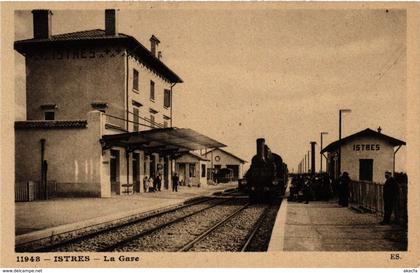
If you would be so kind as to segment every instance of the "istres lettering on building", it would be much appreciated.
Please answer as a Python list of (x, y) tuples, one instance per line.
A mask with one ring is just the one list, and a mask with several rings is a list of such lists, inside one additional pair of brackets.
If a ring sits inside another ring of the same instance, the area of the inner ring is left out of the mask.
[(360, 151), (379, 151), (381, 149), (380, 144), (354, 144), (353, 143), (352, 150), (357, 152)]

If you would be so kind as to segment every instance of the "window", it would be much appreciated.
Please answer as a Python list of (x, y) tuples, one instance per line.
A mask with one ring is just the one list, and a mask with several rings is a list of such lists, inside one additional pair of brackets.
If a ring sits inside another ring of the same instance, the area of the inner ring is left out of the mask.
[(55, 120), (55, 112), (53, 111), (45, 111), (44, 114), (44, 119), (47, 120)]
[(150, 81), (150, 100), (153, 100), (154, 102), (155, 98), (155, 85), (154, 81)]
[(164, 92), (164, 107), (168, 108), (171, 107), (171, 91), (167, 89), (165, 89)]
[(195, 177), (196, 175), (196, 173), (195, 164), (189, 164), (189, 177)]
[(151, 127), (154, 128), (155, 128), (155, 117), (153, 113), (150, 114), (150, 119)]
[(155, 122), (155, 114), (156, 114), (159, 112), (151, 108), (149, 108), (150, 116), (150, 124), (152, 128), (158, 127), (156, 126), (157, 124)]
[(169, 124), (170, 117), (169, 117), (165, 115), (163, 115), (163, 124), (164, 128), (167, 128)]
[(133, 107), (133, 131), (135, 132), (139, 131), (139, 108), (135, 107)]
[(135, 69), (133, 69), (133, 89), (135, 90), (139, 90), (139, 72)]
[(139, 110), (142, 105), (142, 104), (134, 100), (132, 100), (133, 111), (132, 116), (133, 114), (133, 120), (132, 118), (133, 124), (133, 131), (139, 131), (139, 123), (140, 115)]
[(96, 109), (97, 110), (105, 113), (107, 108), (108, 108), (108, 103), (104, 102), (92, 102), (91, 104), (92, 108)]
[(206, 177), (206, 165), (205, 164), (201, 164), (201, 177)]

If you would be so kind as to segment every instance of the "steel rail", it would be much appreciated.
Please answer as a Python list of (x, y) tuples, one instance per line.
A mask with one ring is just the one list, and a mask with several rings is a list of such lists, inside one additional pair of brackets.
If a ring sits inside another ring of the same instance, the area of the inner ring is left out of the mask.
[[(16, 252), (48, 252), (52, 249), (69, 244), (76, 243), (89, 239), (107, 232), (111, 232), (125, 227), (130, 225), (134, 225), (150, 219), (156, 217), (162, 216), (162, 215), (174, 212), (178, 210), (200, 204), (211, 200), (218, 199), (218, 197), (208, 197), (191, 203), (173, 207), (152, 213), (136, 219), (113, 226), (108, 228), (100, 229), (91, 233), (61, 241), (57, 243), (46, 246), (42, 246), (37, 248), (33, 248), (22, 246), (16, 246)], [(70, 233), (76, 231), (81, 229), (78, 229), (67, 232)], [(107, 222), (99, 224), (99, 225), (106, 224)], [(33, 243), (40, 240), (37, 240), (30, 243)], [(54, 235), (60, 235), (59, 233)]]
[(131, 236), (128, 237), (113, 244), (99, 249), (97, 252), (109, 252), (113, 251), (117, 248), (127, 244), (133, 241), (159, 230), (176, 223), (180, 222), (185, 219), (192, 216), (200, 213), (204, 211), (222, 204), (227, 202), (232, 199), (225, 199), (222, 201), (217, 203), (196, 211), (175, 219), (162, 224), (158, 225), (154, 227), (143, 231), (135, 235)]
[(271, 207), (271, 205), (270, 205), (265, 208), (265, 209), (261, 214), (259, 218), (256, 223), (255, 223), (252, 231), (248, 237), (247, 240), (242, 247), (240, 251), (245, 253), (249, 245), (254, 238), (261, 226), (269, 211)]
[(235, 216), (240, 212), (246, 208), (251, 204), (249, 203), (246, 204), (234, 212), (224, 219), (220, 221), (208, 229), (193, 240), (179, 249), (178, 250), (177, 252), (185, 252), (192, 248), (195, 244), (203, 240), (206, 236), (225, 223)]
[[(68, 239), (53, 243), (47, 246), (34, 247), (26, 246), (26, 245), (49, 238), (44, 238), (25, 243), (25, 245), (16, 246), (15, 249), (16, 252), (49, 252), (53, 249), (69, 244), (77, 243), (100, 235), (107, 232), (111, 232), (118, 229), (123, 228), (130, 225), (134, 225), (152, 218), (161, 216), (165, 214), (171, 213), (177, 210), (189, 207), (212, 200), (227, 196), (238, 191), (235, 189), (231, 191), (224, 192), (217, 196), (211, 197), (204, 197), (197, 201), (190, 203), (176, 206), (157, 211), (147, 215), (141, 216), (138, 218), (119, 224), (118, 223), (111, 227), (100, 229), (90, 233), (78, 236)], [(55, 234), (55, 236), (74, 232), (85, 228), (80, 228), (74, 230), (59, 234)], [(104, 222), (97, 225), (103, 225), (109, 222)]]

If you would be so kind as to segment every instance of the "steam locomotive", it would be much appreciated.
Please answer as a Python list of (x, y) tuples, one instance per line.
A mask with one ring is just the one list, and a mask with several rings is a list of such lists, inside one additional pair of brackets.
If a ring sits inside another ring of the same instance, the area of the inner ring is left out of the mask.
[(283, 163), (282, 159), (278, 154), (272, 153), (268, 146), (264, 144), (266, 139), (260, 138), (256, 140), (257, 148), (257, 154), (252, 159), (251, 165), (245, 176), (245, 178), (242, 182), (242, 186), (249, 193), (250, 201), (253, 202), (269, 202), (278, 198), (284, 194), (287, 184), (288, 173), (287, 164)]

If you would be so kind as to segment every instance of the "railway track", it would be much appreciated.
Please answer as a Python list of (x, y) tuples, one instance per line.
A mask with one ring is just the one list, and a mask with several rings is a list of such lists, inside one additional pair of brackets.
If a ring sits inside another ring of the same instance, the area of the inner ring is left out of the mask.
[[(122, 238), (126, 235), (124, 231), (132, 231), (137, 232), (131, 228), (136, 225), (147, 224), (153, 224), (153, 220), (161, 217), (166, 216), (172, 219), (210, 205), (225, 201), (230, 198), (231, 193), (235, 194), (237, 192), (227, 192), (215, 197), (207, 197), (182, 205), (134, 216), (129, 218), (111, 222), (107, 222), (97, 226), (88, 227), (88, 230), (75, 230), (61, 234), (54, 234), (48, 237), (15, 246), (15, 252), (38, 252), (73, 251), (101, 251), (97, 243), (101, 241), (100, 238), (110, 234), (120, 234)], [(108, 237), (111, 241), (118, 240), (117, 236)]]
[[(258, 251), (251, 245), (257, 245), (262, 241), (256, 237), (265, 235), (267, 246), (271, 232), (265, 233), (266, 229), (261, 227), (266, 223), (267, 216), (274, 211), (277, 212), (278, 206), (274, 205), (250, 204), (246, 202), (242, 204), (235, 204), (233, 209), (228, 213), (223, 213), (223, 216), (219, 215), (218, 219), (211, 219), (203, 220), (209, 215), (208, 211), (201, 215), (197, 214), (194, 217), (199, 219), (188, 219), (188, 222), (178, 222), (173, 225), (166, 226), (159, 230), (155, 230), (153, 234), (148, 234), (145, 236), (140, 236), (135, 240), (119, 246), (113, 249), (113, 251), (168, 251), (172, 252), (203, 251)], [(223, 204), (213, 209), (222, 209)], [(201, 225), (196, 225), (198, 221)]]
[[(262, 228), (267, 222), (267, 215), (272, 215), (273, 205), (249, 204), (247, 198), (235, 192), (229, 194), (211, 198), (150, 215), (134, 221), (91, 233), (84, 236), (35, 249), (31, 252), (74, 252), (78, 251), (91, 252), (108, 252), (115, 251), (134, 252), (138, 251), (147, 252), (157, 251), (174, 252), (197, 251), (260, 251), (254, 247), (259, 244), (258, 237), (267, 237), (266, 228)], [(278, 206), (274, 210), (277, 211)]]
[(251, 205), (247, 204), (242, 208), (219, 223), (178, 251), (225, 251), (236, 252), (238, 251), (243, 252), (247, 251), (250, 244), (254, 239), (260, 229), (264, 219), (271, 207), (270, 205)]

